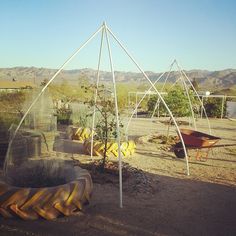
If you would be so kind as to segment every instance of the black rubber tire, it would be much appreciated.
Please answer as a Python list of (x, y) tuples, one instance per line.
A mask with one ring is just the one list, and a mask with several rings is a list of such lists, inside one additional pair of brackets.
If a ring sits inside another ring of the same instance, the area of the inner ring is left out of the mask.
[(174, 148), (174, 152), (177, 158), (185, 159), (183, 158), (185, 158), (185, 154), (182, 143), (180, 142), (179, 142), (175, 144)]

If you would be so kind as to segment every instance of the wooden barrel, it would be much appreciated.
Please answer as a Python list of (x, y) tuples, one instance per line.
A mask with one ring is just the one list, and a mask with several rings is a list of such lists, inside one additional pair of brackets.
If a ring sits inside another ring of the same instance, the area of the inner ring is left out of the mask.
[(32, 135), (26, 136), (27, 144), (28, 159), (29, 158), (35, 158), (40, 157), (41, 153), (41, 135), (34, 134), (30, 134)]
[(27, 160), (28, 154), (27, 142), (27, 138), (22, 136), (18, 136), (20, 137), (15, 137), (10, 148), (9, 156), (11, 160), (12, 163), (18, 165), (22, 164), (23, 162)]

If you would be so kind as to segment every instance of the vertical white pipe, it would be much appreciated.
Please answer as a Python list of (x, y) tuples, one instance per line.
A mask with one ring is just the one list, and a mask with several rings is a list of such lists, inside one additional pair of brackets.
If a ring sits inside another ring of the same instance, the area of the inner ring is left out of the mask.
[(192, 84), (190, 80), (186, 74), (183, 70), (182, 67), (180, 67), (183, 74), (187, 80), (190, 84), (193, 90), (197, 96), (199, 100), (199, 103), (200, 101), (202, 107), (207, 120), (207, 122), (210, 135), (211, 133), (211, 128), (209, 120), (204, 106), (196, 90)]
[(138, 107), (137, 106), (138, 96), (136, 91), (135, 103), (135, 107), (137, 107), (136, 112), (136, 119), (137, 117), (137, 111)]
[[(169, 77), (172, 70), (172, 68), (175, 62), (175, 60), (171, 63), (169, 71), (166, 77), (163, 85), (160, 92), (161, 93), (163, 92), (164, 88)], [(160, 102), (159, 98), (158, 98), (153, 111), (151, 118), (153, 118), (157, 108), (158, 106), (158, 119), (159, 117), (159, 106)]]
[(163, 91), (167, 81), (169, 77), (172, 70), (174, 64), (176, 60), (175, 60), (171, 63), (170, 68), (168, 74), (162, 87), (161, 92)]
[(201, 101), (201, 120), (203, 117), (202, 118), (203, 114), (203, 105), (204, 107), (203, 103), (204, 105), (203, 99), (204, 101), (204, 96), (202, 96)]
[(167, 105), (165, 101), (162, 97), (160, 93), (158, 91), (155, 86), (146, 74), (141, 68), (136, 61), (130, 54), (127, 50), (123, 45), (111, 31), (108, 27), (107, 29), (112, 36), (117, 42), (124, 51), (137, 67), (143, 75), (149, 82), (160, 98), (160, 99), (166, 108), (175, 125), (178, 134), (180, 139), (183, 146), (183, 148), (185, 155), (186, 166), (187, 174), (187, 175), (191, 174), (189, 172), (189, 166), (187, 152), (183, 138), (177, 123), (172, 113)]
[(92, 160), (93, 158), (93, 151), (94, 137), (95, 127), (94, 129), (95, 124), (96, 108), (97, 97), (98, 93), (98, 89), (100, 78), (100, 67), (102, 52), (103, 43), (104, 33), (104, 25), (103, 25), (101, 38), (99, 54), (98, 63), (97, 72), (96, 87), (94, 97), (94, 104), (93, 111), (92, 128), (91, 142), (90, 151), (90, 156)]
[(110, 67), (112, 74), (113, 85), (115, 104), (116, 121), (117, 137), (118, 149), (119, 167), (119, 177), (120, 189), (119, 187), (120, 193), (120, 208), (123, 208), (123, 202), (122, 183), (122, 163), (121, 156), (120, 137), (120, 130), (119, 115), (117, 97), (116, 86), (116, 82), (115, 77), (113, 63), (112, 56), (109, 39), (107, 29), (106, 23), (104, 23), (106, 39), (109, 53)]
[(224, 103), (226, 99), (225, 96), (226, 98), (225, 94), (222, 98), (222, 102), (221, 106), (222, 104), (221, 109), (221, 120), (223, 118), (224, 108)]
[[(187, 94), (188, 99), (191, 112), (192, 116), (193, 123), (195, 131), (196, 130), (197, 130), (195, 118), (194, 112), (192, 107), (192, 103), (190, 98), (187, 86), (183, 77), (182, 71), (176, 59), (175, 62), (177, 66), (179, 72), (181, 76), (182, 82), (184, 86), (184, 88)], [(193, 85), (192, 84), (190, 80), (190, 85)], [(190, 86), (192, 87), (194, 86)]]
[(184, 86), (185, 91), (186, 91), (189, 103), (190, 110), (191, 110), (193, 125), (194, 125), (194, 129), (197, 130), (195, 119), (194, 110), (193, 112), (192, 104), (189, 94), (187, 86), (183, 77), (182, 78), (182, 74), (179, 68), (178, 66), (178, 68), (181, 75), (182, 81), (182, 82)]

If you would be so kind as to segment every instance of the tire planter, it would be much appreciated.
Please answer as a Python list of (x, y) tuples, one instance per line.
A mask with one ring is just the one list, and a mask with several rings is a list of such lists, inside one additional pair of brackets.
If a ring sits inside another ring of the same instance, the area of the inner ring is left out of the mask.
[[(121, 153), (124, 157), (132, 155), (135, 152), (136, 146), (135, 142), (133, 140), (129, 140), (131, 141), (121, 143)], [(93, 146), (93, 155), (98, 156), (103, 156), (104, 152), (105, 145), (101, 142), (99, 141), (94, 141)], [(118, 157), (118, 144), (115, 142), (108, 142), (107, 155), (109, 157)], [(87, 153), (90, 154), (91, 154), (91, 141), (88, 141), (88, 140), (84, 142), (84, 146)]]
[(73, 141), (74, 140), (85, 141), (87, 139), (91, 137), (91, 133), (92, 133), (90, 128), (86, 128), (80, 127), (78, 128), (73, 128), (73, 132), (71, 137)]
[(0, 180), (0, 215), (5, 218), (18, 217), (25, 220), (35, 220), (41, 218), (48, 220), (54, 219), (60, 216), (68, 216), (73, 214), (78, 211), (82, 210), (84, 204), (89, 203), (92, 191), (93, 186), (92, 181), (90, 174), (86, 171), (77, 166), (75, 166), (73, 170), (74, 172), (74, 179), (65, 184), (60, 185), (51, 187), (34, 188), (20, 187), (13, 186), (6, 183)]

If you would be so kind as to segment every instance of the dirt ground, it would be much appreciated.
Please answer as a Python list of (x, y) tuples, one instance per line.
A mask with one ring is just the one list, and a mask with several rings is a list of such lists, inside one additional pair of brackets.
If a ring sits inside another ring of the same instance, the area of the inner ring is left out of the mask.
[[(52, 221), (41, 220), (28, 222), (17, 219), (6, 219), (0, 218), (0, 235), (123, 235), (223, 235), (236, 235), (236, 122), (234, 121), (215, 119), (211, 120), (212, 134), (222, 138), (218, 144), (235, 144), (235, 146), (215, 148), (211, 150), (207, 161), (199, 161), (195, 159), (195, 151), (189, 151), (190, 158), (189, 162), (190, 176), (186, 175), (186, 161), (176, 158), (174, 154), (163, 145), (147, 141), (149, 136), (156, 133), (161, 134), (166, 134), (166, 126), (159, 121), (146, 119), (137, 119), (131, 122), (130, 134), (137, 142), (137, 149), (134, 155), (123, 160), (131, 168), (135, 168), (131, 175), (123, 181), (123, 208), (119, 208), (119, 185), (118, 178), (111, 181), (104, 181), (104, 183), (94, 180), (94, 189), (91, 203), (85, 208), (84, 212), (70, 217), (65, 217)], [(198, 120), (197, 125), (200, 131), (208, 132), (206, 120)], [(170, 134), (176, 134), (173, 127)], [(79, 158), (81, 162), (84, 158)]]

